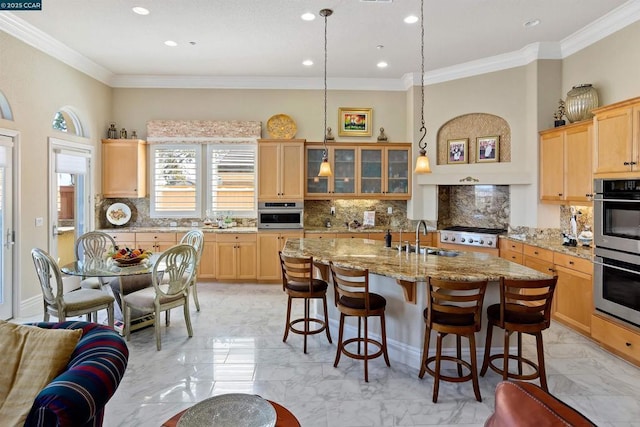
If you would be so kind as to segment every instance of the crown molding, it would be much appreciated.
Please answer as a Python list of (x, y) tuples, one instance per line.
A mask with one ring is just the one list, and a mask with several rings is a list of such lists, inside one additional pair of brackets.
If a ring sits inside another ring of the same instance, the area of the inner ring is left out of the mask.
[[(318, 90), (324, 88), (322, 79), (282, 77), (232, 77), (196, 76), (116, 75), (9, 12), (0, 14), (0, 29), (22, 41), (103, 83), (115, 88), (208, 88), (231, 89), (285, 89)], [(516, 51), (468, 62), (431, 71), (425, 74), (425, 84), (434, 84), (522, 66), (539, 59), (563, 59), (616, 32), (627, 26), (640, 20), (640, 0), (631, 0), (559, 42), (534, 43)], [(384, 91), (406, 91), (412, 86), (420, 85), (420, 73), (408, 73), (398, 79), (376, 79), (338, 78), (328, 79), (327, 83), (331, 90)]]

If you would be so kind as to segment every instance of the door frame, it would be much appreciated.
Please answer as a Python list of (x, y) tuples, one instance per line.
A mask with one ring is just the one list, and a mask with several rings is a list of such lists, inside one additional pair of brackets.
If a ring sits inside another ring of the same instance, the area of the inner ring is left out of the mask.
[(11, 304), (12, 318), (20, 317), (20, 312), (21, 290), (19, 285), (21, 276), (19, 266), (20, 266), (21, 242), (20, 236), (21, 224), (21, 218), (19, 214), (21, 210), (22, 201), (21, 194), (21, 174), (19, 173), (20, 157), (20, 131), (4, 128), (0, 128), (0, 134), (8, 137), (13, 140), (13, 145), (12, 149), (13, 153), (12, 160), (13, 178), (13, 184), (12, 189), (13, 193), (12, 198), (12, 226), (16, 235), (14, 241), (12, 259), (12, 278), (11, 276), (12, 299)]

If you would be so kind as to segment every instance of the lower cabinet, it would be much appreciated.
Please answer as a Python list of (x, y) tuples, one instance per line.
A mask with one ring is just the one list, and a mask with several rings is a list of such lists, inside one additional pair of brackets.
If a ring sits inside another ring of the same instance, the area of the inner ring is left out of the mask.
[(281, 279), (281, 273), (280, 262), (278, 253), (284, 246), (288, 238), (301, 238), (305, 235), (302, 230), (298, 231), (278, 232), (266, 232), (260, 231), (257, 235), (257, 249), (258, 253), (257, 260), (257, 276), (258, 280), (272, 281)]
[(637, 365), (640, 365), (640, 333), (637, 328), (634, 329), (621, 323), (595, 314), (591, 316), (591, 336), (605, 348)]
[(204, 233), (204, 241), (198, 274), (198, 280), (203, 279), (216, 279), (216, 267), (217, 263), (216, 254), (216, 246), (217, 238), (215, 233)]
[(256, 260), (257, 250), (257, 240), (256, 233), (237, 234), (229, 233), (223, 233), (216, 236), (217, 242), (216, 280), (255, 280), (257, 277), (257, 264)]
[(139, 248), (150, 250), (155, 253), (160, 253), (177, 244), (177, 237), (175, 232), (159, 233), (143, 233), (135, 233), (135, 237), (136, 241), (135, 246)]
[(593, 267), (592, 261), (554, 252), (554, 261), (556, 273), (558, 277), (554, 300), (553, 317), (586, 335), (591, 335), (591, 320), (593, 311), (593, 287), (592, 283)]
[(109, 235), (116, 241), (116, 245), (121, 248), (124, 247), (135, 248), (136, 244), (136, 234), (132, 232), (109, 232)]

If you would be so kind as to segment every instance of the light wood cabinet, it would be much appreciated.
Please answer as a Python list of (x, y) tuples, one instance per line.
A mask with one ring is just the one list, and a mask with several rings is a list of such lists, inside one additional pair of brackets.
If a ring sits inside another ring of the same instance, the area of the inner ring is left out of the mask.
[(586, 121), (544, 131), (540, 133), (540, 201), (551, 201), (555, 202), (574, 201), (580, 202), (591, 201), (593, 196), (592, 127), (592, 121)]
[(136, 245), (139, 248), (150, 250), (155, 253), (163, 252), (177, 243), (177, 238), (176, 233), (170, 232), (164, 233), (152, 233), (142, 232), (140, 233), (135, 233)]
[(640, 97), (592, 110), (595, 115), (594, 120), (594, 130), (595, 134), (594, 145), (594, 173), (596, 177), (636, 177), (640, 167), (639, 161), (640, 157)]
[(147, 146), (146, 142), (142, 140), (124, 139), (104, 139), (102, 142), (102, 196), (106, 198), (114, 198), (118, 197), (131, 198), (140, 198), (146, 196), (147, 188), (146, 183), (147, 161)]
[(499, 239), (499, 257), (506, 259), (515, 263), (522, 264), (523, 260), (523, 243), (519, 242), (515, 242), (507, 239)]
[(217, 247), (216, 254), (217, 258), (216, 267), (216, 280), (255, 280), (257, 277), (257, 264), (256, 260), (257, 250), (257, 240), (256, 233), (244, 233), (240, 234), (226, 233), (222, 233), (217, 236)]
[(599, 342), (601, 346), (626, 359), (640, 366), (640, 329), (622, 323), (604, 315), (594, 314), (591, 318), (591, 334), (592, 338)]
[(282, 250), (288, 238), (302, 238), (304, 234), (302, 230), (297, 231), (281, 232), (266, 232), (260, 231), (257, 235), (257, 244), (258, 256), (257, 258), (258, 280), (279, 280), (281, 277), (281, 270), (278, 252)]
[(575, 330), (589, 336), (591, 332), (591, 320), (593, 312), (593, 287), (592, 283), (593, 267), (592, 261), (556, 252), (553, 257), (554, 261), (554, 268), (558, 278), (554, 299), (553, 318), (570, 326)]
[(136, 248), (136, 242), (135, 233), (131, 232), (107, 232), (115, 241), (117, 246), (121, 248), (123, 247)]
[(303, 238), (309, 238), (328, 239), (333, 239), (337, 237), (337, 233), (305, 233)]
[[(208, 232), (203, 232), (204, 237), (202, 254), (200, 260), (200, 264), (198, 270), (197, 279), (215, 279), (216, 251), (216, 233)], [(180, 242), (186, 233), (179, 233), (176, 239), (176, 243)]]
[(379, 144), (363, 143), (328, 147), (328, 157), (332, 167), (333, 177), (321, 177), (317, 176), (324, 151), (324, 147), (315, 143), (306, 145), (305, 154), (305, 199), (325, 199), (329, 196), (384, 199), (395, 200), (408, 200), (411, 195), (411, 144), (405, 143), (395, 143)]
[(302, 200), (304, 196), (303, 184), (304, 180), (304, 140), (258, 140), (258, 201), (287, 200)]
[(550, 250), (526, 244), (523, 244), (523, 259), (522, 264), (528, 267), (546, 274), (552, 275), (555, 273), (554, 266), (554, 252)]

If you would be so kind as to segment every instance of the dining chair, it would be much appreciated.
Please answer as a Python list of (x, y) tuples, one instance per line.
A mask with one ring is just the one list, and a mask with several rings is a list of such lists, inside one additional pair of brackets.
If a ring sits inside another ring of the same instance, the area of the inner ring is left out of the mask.
[[(106, 233), (98, 231), (90, 231), (78, 237), (75, 243), (75, 254), (76, 260), (85, 262), (86, 263), (103, 261), (109, 252), (115, 249), (117, 245), (113, 237)], [(105, 279), (101, 277), (83, 277), (79, 285), (85, 289), (101, 289), (106, 283)]]
[[(500, 277), (500, 303), (491, 305), (487, 309), (488, 322), (483, 365), (480, 373), (483, 377), (489, 368), (501, 375), (505, 381), (509, 378), (519, 380), (532, 380), (538, 378), (542, 389), (548, 392), (544, 355), (542, 331), (550, 327), (552, 301), (558, 278), (555, 276), (550, 279), (524, 280), (514, 280)], [(522, 352), (522, 333), (534, 336), (536, 340), (537, 358), (537, 363), (524, 356)], [(504, 339), (503, 352), (490, 355), (493, 326), (503, 329)], [(517, 333), (517, 354), (510, 354), (509, 350), (510, 346), (509, 339), (512, 333)], [(517, 373), (509, 369), (509, 360), (515, 360), (517, 364)], [(527, 365), (532, 372), (523, 372), (523, 364)], [(496, 366), (493, 361), (502, 360), (502, 366)]]
[[(334, 286), (335, 304), (340, 314), (338, 346), (333, 367), (337, 367), (342, 354), (353, 359), (364, 361), (364, 380), (368, 383), (368, 368), (369, 360), (383, 356), (387, 366), (391, 367), (387, 350), (385, 317), (386, 299), (382, 296), (369, 290), (369, 269), (355, 269), (339, 267), (330, 261), (329, 265)], [(357, 337), (344, 339), (345, 319), (349, 316), (357, 317), (358, 321)], [(369, 317), (380, 317), (380, 339), (376, 339), (370, 336), (369, 329)], [(357, 350), (351, 350), (347, 347), (351, 344), (357, 344)], [(364, 323), (364, 330), (362, 333), (362, 323)], [(375, 350), (371, 353), (370, 346)]]
[[(193, 246), (186, 244), (178, 244), (168, 249), (162, 253), (154, 265), (151, 275), (152, 287), (139, 290), (122, 296), (125, 322), (125, 335), (128, 341), (130, 338), (132, 309), (137, 309), (143, 311), (153, 311), (157, 350), (161, 350), (160, 313), (183, 305), (184, 316), (189, 338), (193, 336), (189, 307), (189, 288), (195, 274), (195, 268), (197, 255)], [(167, 327), (169, 322), (167, 316)]]
[(200, 230), (191, 230), (184, 235), (181, 240), (179, 244), (188, 244), (195, 248), (196, 254), (196, 259), (195, 272), (193, 276), (193, 279), (190, 285), (190, 291), (192, 291), (193, 295), (194, 302), (196, 306), (197, 311), (200, 311), (200, 306), (198, 298), (197, 289), (197, 274), (203, 250), (204, 244), (204, 233)]
[[(433, 403), (437, 403), (440, 380), (451, 382), (459, 382), (472, 381), (474, 393), (477, 401), (482, 402), (479, 386), (475, 334), (481, 330), (482, 308), (488, 281), (464, 281), (442, 280), (428, 277), (427, 284), (427, 307), (424, 311), (424, 319), (426, 324), (423, 345), (423, 352), (419, 375), (420, 379), (427, 372), (434, 377), (434, 381), (432, 399)], [(449, 334), (454, 334), (456, 338), (456, 355), (442, 355), (442, 339)], [(449, 375), (442, 373), (442, 361), (453, 362), (457, 368), (457, 376)], [(461, 341), (462, 335), (469, 340), (469, 361), (463, 360), (462, 356)], [(430, 336), (433, 330), (437, 334), (436, 351), (434, 356), (429, 356)], [(466, 370), (463, 376), (463, 366)]]
[(68, 317), (87, 315), (87, 321), (91, 321), (91, 314), (103, 309), (107, 310), (109, 327), (114, 327), (114, 297), (102, 291), (93, 289), (78, 289), (64, 294), (62, 275), (58, 265), (48, 253), (38, 248), (33, 248), (31, 253), (38, 279), (43, 293), (44, 311), (44, 321), (48, 323), (50, 315), (56, 316), (61, 323)]

